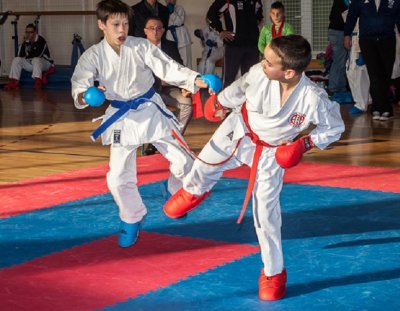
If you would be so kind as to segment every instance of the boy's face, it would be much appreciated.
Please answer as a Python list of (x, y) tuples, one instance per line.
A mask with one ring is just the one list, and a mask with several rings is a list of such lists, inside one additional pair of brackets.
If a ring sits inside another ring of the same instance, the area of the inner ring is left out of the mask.
[(275, 25), (279, 25), (283, 22), (285, 15), (283, 10), (281, 9), (271, 9), (269, 15), (271, 19), (271, 20)]
[(114, 48), (118, 48), (123, 45), (126, 40), (127, 36), (128, 36), (129, 24), (128, 16), (120, 14), (110, 15), (105, 24), (98, 19), (98, 27), (103, 31), (105, 38), (110, 45)]
[(146, 36), (148, 40), (154, 44), (158, 44), (160, 42), (165, 30), (161, 21), (157, 20), (153, 20), (151, 19), (146, 23), (144, 31)]
[(270, 47), (269, 45), (265, 48), (264, 53), (264, 58), (262, 61), (263, 70), (267, 77), (271, 80), (275, 80), (282, 81), (285, 77), (285, 71), (282, 70), (281, 59)]

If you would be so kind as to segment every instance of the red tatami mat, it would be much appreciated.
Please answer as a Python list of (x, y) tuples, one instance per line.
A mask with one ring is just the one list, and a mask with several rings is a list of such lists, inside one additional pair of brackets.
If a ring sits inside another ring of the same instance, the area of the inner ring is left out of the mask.
[(140, 238), (135, 246), (127, 249), (118, 247), (114, 236), (50, 255), (13, 267), (1, 270), (0, 275), (3, 286), (0, 296), (0, 304), (3, 310), (78, 311), (100, 309), (166, 286), (224, 264), (258, 252), (259, 248), (255, 246), (157, 234), (142, 232)]

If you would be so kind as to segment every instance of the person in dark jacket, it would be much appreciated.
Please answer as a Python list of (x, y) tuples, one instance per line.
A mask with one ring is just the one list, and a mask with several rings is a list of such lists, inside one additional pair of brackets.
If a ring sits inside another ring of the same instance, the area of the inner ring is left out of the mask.
[[(177, 117), (182, 126), (181, 131), (182, 135), (184, 133), (190, 120), (191, 120), (193, 113), (191, 94), (189, 91), (167, 84), (156, 76), (154, 76), (155, 82), (153, 86), (157, 93), (159, 93), (167, 106), (171, 106), (178, 109), (178, 113)], [(175, 42), (162, 38), (165, 32), (165, 28), (161, 19), (157, 17), (149, 17), (145, 22), (144, 33), (149, 41), (160, 48), (161, 50), (175, 61), (183, 65), (183, 60), (182, 60), (177, 46)], [(156, 153), (156, 148), (150, 143), (145, 150), (145, 155), (150, 155)]]
[[(207, 18), (210, 23), (210, 27), (219, 33), (220, 37), (224, 40), (225, 46), (223, 82), (224, 87), (228, 86), (234, 81), (239, 69), (239, 67), (242, 75), (248, 71), (252, 65), (256, 64), (259, 60), (258, 42), (259, 34), (258, 24), (262, 21), (263, 17), (262, 13), (263, 9), (261, 0), (246, 1), (242, 0), (215, 0), (211, 5), (207, 14)], [(224, 30), (220, 18), (223, 14), (226, 28)]]
[(372, 116), (373, 120), (387, 121), (393, 117), (393, 107), (389, 99), (389, 87), (395, 59), (395, 47), (396, 43), (395, 32), (395, 25), (400, 31), (400, 1), (396, 0), (381, 0), (377, 7), (377, 1), (373, 0), (352, 0), (349, 9), (344, 29), (344, 46), (349, 50), (351, 45), (351, 34), (359, 18), (359, 43), (361, 51), (368, 73), (370, 81), (370, 92), (372, 99)]
[(6, 90), (19, 89), (19, 82), (22, 70), (23, 69), (27, 71), (32, 72), (32, 76), (35, 80), (35, 89), (41, 89), (43, 84), (42, 78), (43, 72), (48, 70), (54, 65), (45, 39), (37, 33), (36, 26), (32, 24), (28, 24), (25, 29), (24, 42), (20, 45), (17, 56), (13, 59), (9, 75), (10, 81), (4, 88)]
[(345, 92), (347, 89), (346, 70), (345, 66), (346, 62), (347, 52), (343, 45), (344, 33), (344, 20), (342, 15), (348, 8), (348, 1), (344, 0), (334, 0), (331, 9), (329, 17), (328, 36), (329, 41), (332, 47), (333, 53), (332, 58), (332, 64), (329, 73), (329, 78), (328, 89), (331, 94), (337, 94)]
[[(169, 17), (169, 11), (167, 7), (163, 5), (157, 0), (143, 0), (138, 3), (132, 6), (134, 14), (130, 20), (129, 31), (129, 35), (133, 36), (146, 38), (145, 31), (144, 33), (145, 23), (148, 17), (159, 17), (162, 21), (163, 25), (168, 25)], [(163, 36), (165, 38), (165, 31)]]

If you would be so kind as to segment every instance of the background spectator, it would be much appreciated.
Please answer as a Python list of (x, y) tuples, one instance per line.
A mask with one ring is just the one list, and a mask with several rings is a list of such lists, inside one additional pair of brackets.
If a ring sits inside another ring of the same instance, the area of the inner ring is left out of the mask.
[(395, 46), (396, 42), (395, 35), (395, 24), (400, 30), (400, 1), (386, 0), (365, 2), (362, 0), (353, 0), (350, 5), (344, 30), (344, 46), (349, 50), (351, 45), (351, 35), (358, 19), (359, 19), (359, 41), (361, 52), (367, 68), (371, 84), (370, 89), (372, 100), (372, 112), (374, 120), (386, 121), (393, 117), (393, 109), (392, 104), (389, 99), (389, 90), (395, 57)]
[[(13, 59), (9, 75), (10, 81), (4, 88), (6, 90), (18, 89), (20, 85), (20, 78), (22, 70), (23, 69), (32, 73), (32, 77), (35, 81), (34, 85), (35, 89), (41, 89), (43, 84), (42, 77), (44, 71), (48, 70), (52, 66), (53, 62), (45, 39), (37, 33), (36, 26), (32, 24), (28, 24), (25, 29), (24, 41), (18, 51), (18, 56)], [(47, 79), (43, 82), (47, 83)]]
[(142, 1), (132, 6), (134, 14), (130, 19), (129, 31), (129, 35), (133, 36), (146, 38), (144, 31), (146, 19), (154, 16), (159, 17), (162, 21), (164, 25), (168, 25), (169, 15), (169, 11), (166, 6), (162, 5), (159, 1), (155, 0), (142, 0)]
[(329, 17), (328, 35), (328, 39), (333, 49), (332, 62), (329, 74), (328, 90), (330, 94), (346, 92), (347, 90), (346, 70), (345, 66), (346, 62), (347, 52), (343, 45), (344, 31), (344, 20), (342, 15), (344, 11), (348, 10), (348, 1), (344, 0), (334, 0), (331, 9)]
[(261, 54), (263, 54), (265, 48), (271, 41), (275, 37), (286, 35), (294, 34), (293, 28), (290, 24), (285, 22), (285, 10), (284, 6), (281, 1), (277, 1), (272, 3), (270, 8), (269, 15), (271, 22), (263, 26), (261, 30), (258, 42), (258, 48)]
[(192, 68), (192, 63), (191, 38), (188, 30), (184, 24), (185, 22), (185, 12), (183, 7), (176, 4), (176, 0), (166, 0), (167, 7), (170, 13), (169, 18), (168, 26), (168, 30), (166, 36), (167, 39), (173, 41), (177, 44), (181, 58), (185, 67)]
[(196, 29), (195, 34), (201, 41), (203, 47), (204, 47), (201, 60), (198, 65), (198, 70), (201, 74), (210, 73), (214, 73), (215, 69), (215, 63), (224, 57), (224, 51), (223, 42), (218, 33), (212, 29), (208, 26), (203, 29)]
[[(235, 79), (239, 69), (242, 75), (248, 71), (252, 65), (256, 64), (259, 60), (258, 43), (259, 33), (258, 24), (263, 20), (262, 7), (262, 0), (246, 1), (242, 1), (234, 0), (230, 1), (222, 0), (215, 0), (211, 5), (208, 11), (207, 16), (210, 22), (210, 26), (219, 33), (220, 37), (224, 40), (225, 45), (224, 64), (224, 87), (230, 85)], [(221, 15), (224, 19), (226, 28), (224, 30), (220, 19)]]
[[(153, 87), (161, 96), (166, 105), (174, 107), (178, 109), (177, 116), (180, 123), (182, 124), (181, 133), (184, 133), (188, 124), (191, 119), (193, 112), (191, 96), (191, 93), (188, 91), (169, 84), (154, 76), (155, 80)], [(175, 42), (162, 38), (164, 34), (165, 30), (161, 20), (156, 17), (150, 17), (146, 22), (144, 32), (148, 40), (159, 48), (170, 57), (177, 62), (181, 64), (183, 63), (176, 45)], [(145, 155), (150, 155), (156, 153), (156, 148), (150, 143), (145, 150)]]

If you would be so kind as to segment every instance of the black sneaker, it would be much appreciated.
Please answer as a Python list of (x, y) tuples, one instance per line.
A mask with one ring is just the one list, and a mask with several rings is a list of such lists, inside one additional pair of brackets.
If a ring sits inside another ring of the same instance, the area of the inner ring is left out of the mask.
[(382, 113), (382, 114), (379, 119), (381, 121), (387, 121), (393, 118), (393, 114), (389, 112), (386, 112)]

